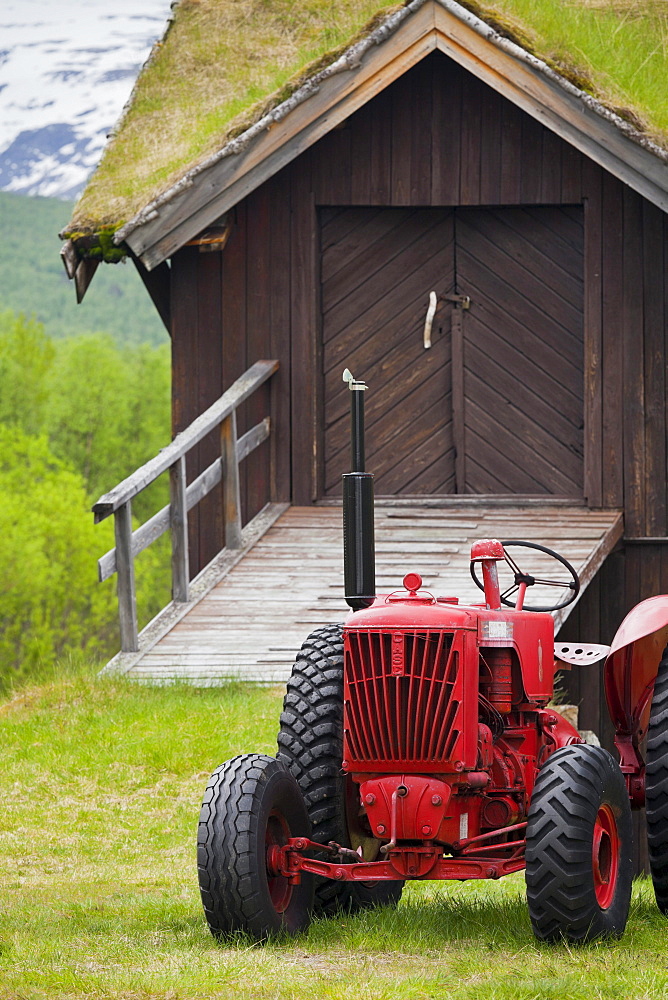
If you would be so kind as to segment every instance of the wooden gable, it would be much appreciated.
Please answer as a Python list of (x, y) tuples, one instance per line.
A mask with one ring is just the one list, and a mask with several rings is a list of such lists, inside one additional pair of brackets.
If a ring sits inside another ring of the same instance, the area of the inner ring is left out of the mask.
[(355, 45), (273, 111), (150, 204), (116, 233), (117, 242), (124, 241), (149, 269), (158, 265), (254, 190), (337, 127), (432, 52), (439, 51), (599, 165), (661, 208), (668, 208), (668, 171), (665, 154), (612, 112), (452, 0), (414, 0), (363, 40)]

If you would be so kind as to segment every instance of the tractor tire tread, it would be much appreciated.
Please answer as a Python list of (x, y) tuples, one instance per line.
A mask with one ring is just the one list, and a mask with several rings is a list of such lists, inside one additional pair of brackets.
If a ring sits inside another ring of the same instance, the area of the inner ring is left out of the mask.
[[(304, 642), (299, 652), (288, 683), (281, 715), (277, 757), (293, 774), (302, 792), (312, 828), (312, 839), (319, 843), (337, 842), (349, 847), (344, 811), (345, 780), (341, 770), (343, 744), (343, 625), (336, 624), (319, 627)], [(404, 884), (400, 882), (379, 882), (372, 888), (358, 884), (315, 877), (315, 912), (330, 915), (342, 910), (354, 911), (372, 906), (397, 903)]]
[[(267, 904), (261, 874), (257, 872), (257, 838), (264, 835), (258, 828), (258, 791), (273, 778), (282, 777), (292, 782), (284, 766), (274, 758), (261, 754), (242, 754), (224, 763), (212, 774), (204, 794), (198, 827), (197, 862), (200, 891), (206, 919), (212, 933), (216, 939), (242, 930), (260, 940), (279, 930), (294, 932), (307, 925), (311, 907), (311, 883), (307, 882), (297, 888), (294, 911), (288, 914), (291, 926)], [(299, 836), (308, 830), (308, 819), (303, 815), (304, 829), (295, 833)]]
[[(563, 938), (575, 942), (620, 935), (624, 930), (628, 914), (631, 886), (631, 817), (627, 791), (620, 769), (608, 752), (600, 748), (580, 744), (559, 749), (550, 756), (539, 772), (533, 792), (527, 828), (526, 863), (527, 896), (534, 933), (541, 940), (554, 941)], [(616, 895), (607, 911), (599, 907), (594, 890), (592, 871), (592, 836), (599, 805), (610, 798), (619, 810), (618, 825), (621, 847)]]
[(668, 915), (668, 646), (660, 662), (655, 682), (647, 737), (645, 784), (647, 831), (650, 870), (657, 904), (662, 913)]

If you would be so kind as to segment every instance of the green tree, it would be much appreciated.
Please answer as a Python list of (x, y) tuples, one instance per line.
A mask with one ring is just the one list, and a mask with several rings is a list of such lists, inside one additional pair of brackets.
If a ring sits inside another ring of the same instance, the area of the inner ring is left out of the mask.
[[(110, 337), (97, 334), (58, 343), (56, 358), (49, 375), (49, 398), (46, 410), (46, 427), (53, 452), (82, 474), (91, 501), (108, 491), (155, 454), (169, 441), (170, 388), (169, 355), (164, 348), (139, 347), (119, 348)], [(166, 484), (160, 483), (139, 496), (133, 505), (134, 512), (143, 520), (167, 501)]]
[[(146, 345), (120, 347), (106, 334), (92, 334), (53, 343), (39, 322), (10, 312), (0, 313), (0, 423), (17, 426), (29, 435), (46, 434), (53, 453), (82, 475), (91, 502), (118, 483), (160, 450), (170, 439), (170, 360), (167, 345), (157, 348)], [(167, 501), (167, 485), (161, 482), (135, 501), (135, 512), (142, 520)]]
[(61, 245), (57, 235), (72, 216), (72, 204), (59, 199), (0, 192), (0, 310), (11, 309), (31, 315), (44, 324), (49, 334), (56, 341), (98, 330), (109, 331), (119, 344), (168, 344), (169, 337), (132, 262), (100, 266), (83, 302), (77, 305), (73, 282), (68, 279), (58, 252)]
[(0, 312), (0, 422), (20, 427), (28, 434), (40, 433), (44, 423), (44, 411), (48, 395), (47, 379), (55, 358), (55, 347), (45, 333), (42, 324), (21, 314), (17, 315), (10, 311)]
[[(0, 313), (0, 588), (3, 602), (0, 612), (0, 688), (35, 675), (69, 653), (105, 656), (119, 648), (114, 578), (99, 586), (96, 579), (96, 559), (113, 546), (113, 519), (95, 526), (89, 505), (159, 451), (169, 440), (170, 398), (169, 352), (164, 348), (118, 346), (111, 338), (100, 334), (52, 343), (39, 322), (9, 313)], [(135, 568), (139, 624), (148, 621), (169, 599), (169, 538), (162, 539), (139, 557)], [(136, 518), (143, 521), (168, 501), (167, 481), (154, 484), (132, 503)]]
[(17, 680), (29, 676), (67, 651), (80, 650), (92, 656), (106, 653), (116, 639), (116, 603), (111, 582), (99, 587), (96, 582), (96, 556), (113, 542), (111, 525), (95, 529), (81, 478), (52, 455), (44, 438), (31, 438), (16, 427), (0, 426), (0, 686), (7, 688)]

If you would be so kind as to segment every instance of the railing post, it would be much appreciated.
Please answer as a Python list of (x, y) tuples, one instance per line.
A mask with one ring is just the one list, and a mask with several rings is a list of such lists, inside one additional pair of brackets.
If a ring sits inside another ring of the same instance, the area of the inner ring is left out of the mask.
[(237, 550), (242, 545), (240, 499), (239, 470), (237, 452), (237, 422), (235, 409), (221, 422), (221, 455), (223, 467), (223, 515), (226, 547)]
[(139, 650), (136, 607), (134, 569), (132, 547), (132, 529), (131, 502), (129, 500), (115, 511), (114, 522), (117, 572), (117, 586), (122, 652), (135, 652)]
[(185, 455), (179, 458), (170, 468), (170, 505), (169, 510), (172, 553), (172, 597), (175, 602), (187, 603), (189, 599), (189, 569), (187, 523), (186, 468)]

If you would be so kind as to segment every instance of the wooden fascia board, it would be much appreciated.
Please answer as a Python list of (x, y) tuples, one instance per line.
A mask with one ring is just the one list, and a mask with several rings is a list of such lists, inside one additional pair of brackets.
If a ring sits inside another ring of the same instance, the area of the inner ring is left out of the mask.
[(156, 216), (129, 234), (124, 241), (149, 270), (165, 260), (214, 220), (218, 218), (437, 48), (437, 40), (434, 28), (434, 4), (427, 4), (406, 21), (391, 37), (365, 54), (359, 66), (353, 70), (339, 73), (326, 80), (315, 94), (269, 128), (242, 152), (223, 159), (201, 174), (193, 184), (157, 210)]
[(604, 118), (580, 99), (544, 73), (502, 49), (443, 8), (435, 8), (438, 49), (646, 198), (663, 210), (668, 212), (668, 166), (660, 158), (625, 136), (613, 122)]

